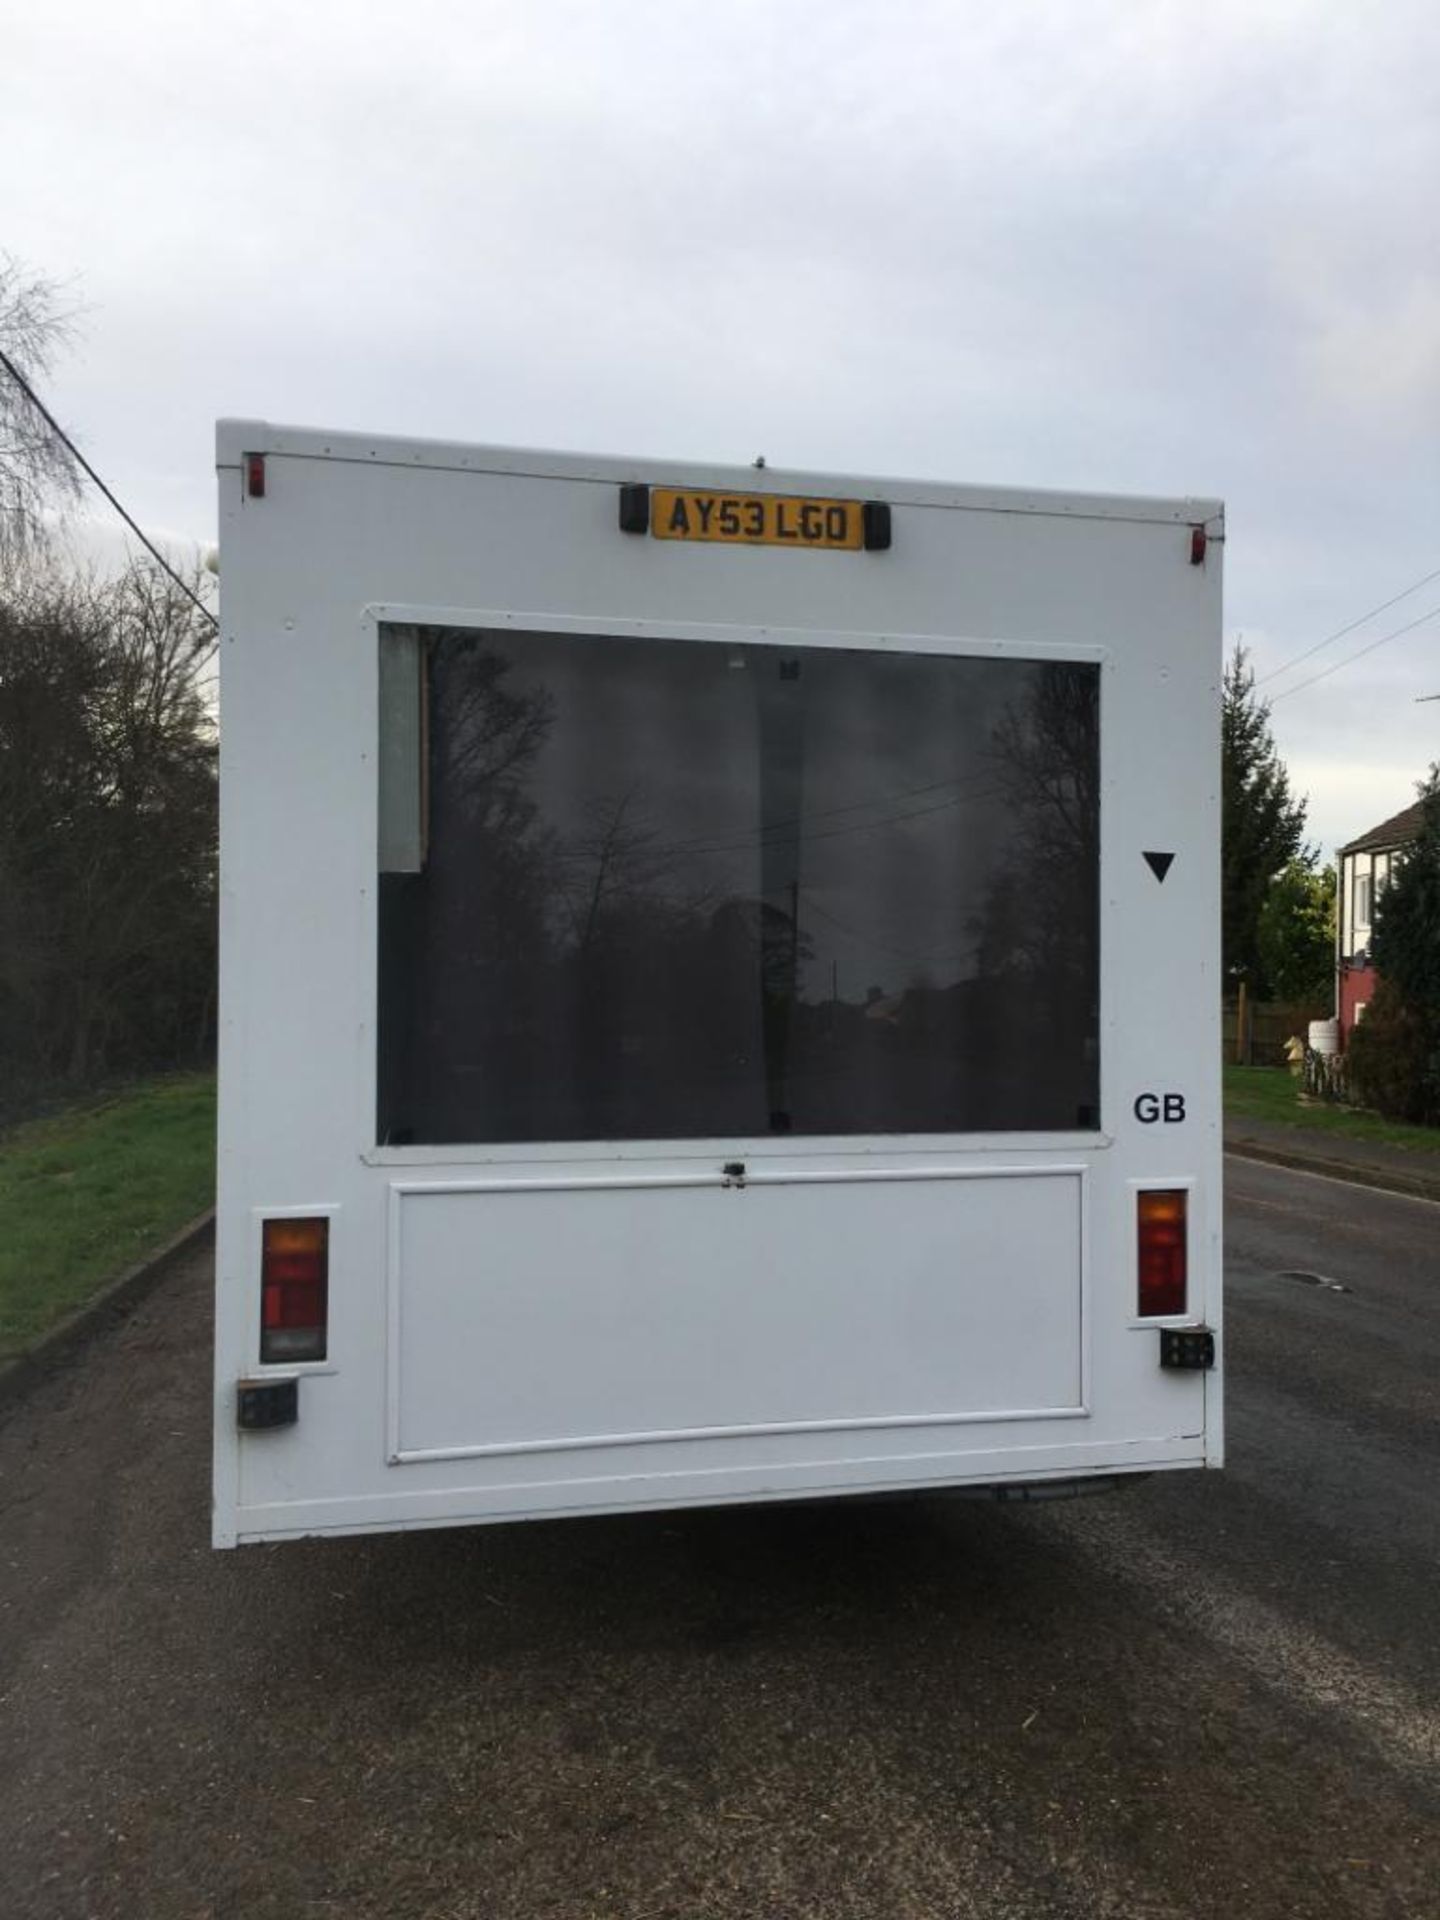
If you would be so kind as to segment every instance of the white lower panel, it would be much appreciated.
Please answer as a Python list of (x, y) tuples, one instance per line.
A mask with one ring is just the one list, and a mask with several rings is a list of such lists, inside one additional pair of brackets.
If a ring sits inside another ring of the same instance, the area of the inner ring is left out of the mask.
[(216, 1515), (215, 1544), (419, 1527), (468, 1525), (593, 1514), (668, 1511), (697, 1506), (742, 1505), (907, 1491), (930, 1492), (1022, 1482), (1028, 1484), (1204, 1467), (1206, 1463), (1198, 1436), (1094, 1446), (1073, 1441), (1065, 1445), (994, 1452), (895, 1455), (883, 1460), (852, 1459), (826, 1465), (809, 1462), (782, 1469), (713, 1471), (709, 1473), (531, 1481), (511, 1486), (456, 1487), (428, 1491), (403, 1474), (405, 1484), (388, 1493), (243, 1506), (233, 1515)]
[(1067, 1416), (1084, 1412), (1082, 1352), (1084, 1257), (1083, 1169), (1005, 1172), (950, 1169), (836, 1175), (767, 1173), (739, 1187), (710, 1176), (398, 1185), (392, 1190), (389, 1457), (415, 1461), (748, 1433)]

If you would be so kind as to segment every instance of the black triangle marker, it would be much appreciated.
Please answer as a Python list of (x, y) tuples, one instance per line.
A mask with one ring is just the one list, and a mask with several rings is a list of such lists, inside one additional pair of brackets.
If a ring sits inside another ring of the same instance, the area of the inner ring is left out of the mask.
[(1143, 857), (1159, 882), (1163, 883), (1175, 856), (1173, 852), (1144, 851)]

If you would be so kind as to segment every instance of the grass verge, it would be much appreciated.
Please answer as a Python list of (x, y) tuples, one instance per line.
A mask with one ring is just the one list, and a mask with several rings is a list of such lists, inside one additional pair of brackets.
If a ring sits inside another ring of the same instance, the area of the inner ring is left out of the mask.
[(189, 1073), (147, 1081), (102, 1099), (13, 1129), (0, 1137), (0, 1363), (17, 1356), (60, 1320), (214, 1202), (215, 1076)]
[(1230, 1120), (1253, 1119), (1309, 1132), (1404, 1148), (1440, 1157), (1440, 1130), (1388, 1121), (1373, 1113), (1321, 1103), (1302, 1105), (1297, 1096), (1297, 1081), (1283, 1068), (1224, 1066), (1224, 1112)]

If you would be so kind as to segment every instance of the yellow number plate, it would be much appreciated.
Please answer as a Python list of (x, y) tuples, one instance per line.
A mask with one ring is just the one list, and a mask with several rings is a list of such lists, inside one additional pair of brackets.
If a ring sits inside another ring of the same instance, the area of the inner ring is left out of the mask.
[(746, 495), (654, 488), (651, 500), (650, 526), (655, 538), (746, 544), (766, 544), (799, 547), (859, 550), (864, 546), (863, 502), (856, 501), (763, 495)]

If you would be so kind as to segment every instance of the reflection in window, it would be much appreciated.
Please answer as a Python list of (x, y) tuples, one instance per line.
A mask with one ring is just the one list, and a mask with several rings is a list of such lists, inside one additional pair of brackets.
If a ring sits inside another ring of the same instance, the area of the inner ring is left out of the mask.
[(1071, 1129), (1098, 1125), (1098, 670), (1095, 666), (842, 649), (444, 629), (385, 628), (381, 643), (378, 1139), (389, 1144)]

